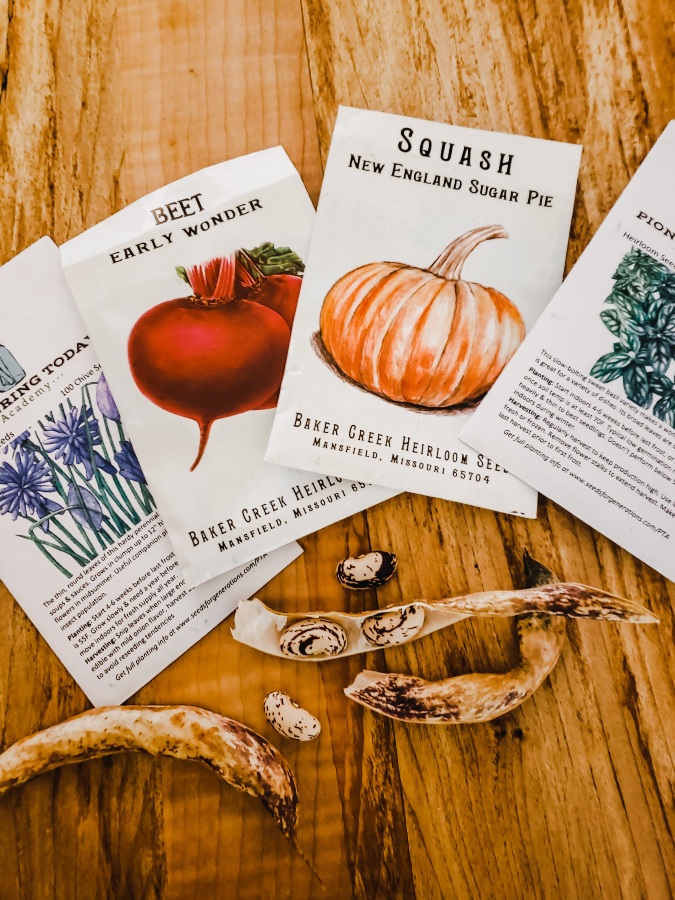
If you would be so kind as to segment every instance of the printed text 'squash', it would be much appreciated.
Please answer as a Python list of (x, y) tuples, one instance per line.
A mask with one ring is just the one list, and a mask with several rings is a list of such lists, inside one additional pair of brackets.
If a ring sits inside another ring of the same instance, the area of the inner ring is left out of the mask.
[(478, 151), (471, 147), (465, 145), (460, 147), (451, 142), (443, 141), (439, 145), (434, 143), (430, 138), (422, 138), (418, 141), (415, 137), (413, 128), (405, 127), (400, 130), (401, 139), (396, 146), (400, 151), (406, 153), (416, 150), (422, 157), (429, 158), (437, 155), (443, 162), (457, 161), (459, 165), (470, 166), (478, 165), (481, 169), (486, 171), (496, 168), (498, 174), (511, 175), (511, 169), (514, 158), (513, 154), (500, 153), (498, 159), (493, 157), (492, 151), (488, 150)]

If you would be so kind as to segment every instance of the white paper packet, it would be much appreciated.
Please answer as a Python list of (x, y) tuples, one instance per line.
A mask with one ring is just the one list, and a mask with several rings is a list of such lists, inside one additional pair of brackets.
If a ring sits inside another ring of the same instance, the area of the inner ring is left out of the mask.
[(543, 315), (461, 436), (480, 451), (495, 454), (503, 463), (542, 492), (670, 579), (675, 579), (675, 213), (675, 122), (669, 124), (602, 224)]
[(62, 273), (58, 247), (45, 237), (0, 268), (0, 304), (2, 327), (0, 353), (0, 576), (39, 631), (94, 705), (120, 704), (181, 655), (302, 552), (297, 543), (287, 545), (187, 592), (175, 556), (116, 407)]
[(61, 247), (65, 274), (119, 404), (188, 585), (193, 586), (261, 554), (391, 496), (393, 492), (268, 464), (263, 460), (284, 363), (299, 285), (302, 261), (306, 258), (315, 212), (298, 173), (281, 146), (209, 167), (153, 192)]
[[(552, 296), (562, 277), (581, 150), (578, 146), (504, 134), (497, 134), (360, 109), (340, 108), (334, 133), (280, 399), (266, 459), (297, 466), (525, 516), (536, 515), (536, 493), (482, 454), (476, 454), (457, 438), (481, 395)], [(456, 246), (449, 259), (439, 258), (436, 275), (424, 269), (454, 241), (472, 231), (474, 238)]]

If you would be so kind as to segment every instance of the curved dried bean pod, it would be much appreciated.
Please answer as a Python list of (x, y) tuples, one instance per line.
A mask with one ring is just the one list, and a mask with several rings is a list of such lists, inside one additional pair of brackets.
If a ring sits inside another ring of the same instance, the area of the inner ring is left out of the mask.
[(296, 846), (297, 791), (294, 777), (283, 756), (264, 738), (243, 724), (204, 709), (188, 706), (125, 706), (95, 708), (16, 742), (0, 755), (0, 794), (41, 774), (57, 767), (131, 750), (203, 763), (229, 784), (246, 793), (259, 798), (286, 837)]
[(514, 709), (531, 696), (555, 667), (564, 642), (565, 624), (564, 617), (580, 617), (640, 623), (650, 623), (659, 621), (640, 605), (597, 589), (571, 583), (547, 583), (554, 576), (550, 570), (526, 554), (525, 565), (528, 588), (516, 591), (494, 591), (435, 601), (434, 606), (466, 615), (483, 616), (494, 615), (517, 616), (516, 629), (521, 660), (518, 666), (504, 674), (475, 673), (432, 682), (413, 676), (365, 671), (359, 674), (353, 684), (345, 689), (345, 694), (368, 708), (400, 721), (450, 724), (488, 722)]
[(453, 677), (436, 682), (431, 682), (412, 676), (365, 671), (359, 674), (353, 684), (345, 689), (345, 694), (357, 702), (375, 711), (400, 721), (449, 724), (476, 723), (488, 721), (511, 711), (532, 695), (553, 669), (559, 657), (563, 645), (566, 624), (563, 619), (540, 613), (530, 613), (519, 617), (516, 626), (521, 657), (519, 665), (505, 674), (486, 674), (478, 673)]

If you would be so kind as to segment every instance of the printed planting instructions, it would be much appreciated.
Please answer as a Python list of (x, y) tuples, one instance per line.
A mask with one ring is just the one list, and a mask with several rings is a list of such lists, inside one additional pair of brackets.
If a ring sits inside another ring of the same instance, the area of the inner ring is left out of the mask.
[(506, 425), (503, 432), (506, 437), (527, 449), (555, 469), (586, 486), (622, 512), (657, 534), (669, 538), (671, 534), (595, 483), (598, 471), (605, 473), (637, 497), (662, 511), (675, 520), (675, 495), (672, 490), (675, 473), (675, 433), (650, 414), (547, 352), (542, 349), (518, 385), (514, 387), (499, 416)]

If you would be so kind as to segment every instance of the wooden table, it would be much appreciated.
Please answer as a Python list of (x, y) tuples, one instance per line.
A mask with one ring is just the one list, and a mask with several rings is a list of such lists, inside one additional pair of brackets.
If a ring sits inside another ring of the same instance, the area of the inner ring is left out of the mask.
[[(319, 714), (325, 729), (318, 743), (283, 747), (297, 775), (302, 799), (301, 844), (324, 880), (324, 891), (258, 805), (192, 765), (128, 755), (64, 769), (42, 777), (0, 800), (0, 898), (366, 898), (669, 897), (675, 886), (673, 831), (675, 668), (672, 605), (675, 587), (553, 504), (542, 501), (538, 520), (530, 522), (451, 503), (404, 495), (303, 540), (306, 554), (262, 593), (280, 609), (363, 608), (399, 600), (518, 585), (523, 581), (521, 553), (527, 548), (565, 579), (583, 581), (641, 600), (662, 617), (660, 628), (571, 623), (561, 662), (535, 697), (514, 713), (482, 727), (397, 726), (348, 702), (341, 690), (363, 666), (360, 657), (315, 667), (277, 661), (235, 644), (225, 622), (136, 696), (136, 703), (197, 703), (243, 720), (273, 738), (260, 709), (264, 692), (286, 688)], [(659, 0), (260, 0), (5, 0), (0, 11), (0, 214), (3, 262), (46, 232), (61, 242), (148, 191), (204, 165), (283, 142), (316, 199), (338, 102), (584, 144), (568, 264), (575, 260), (672, 114), (673, 6)], [(4, 588), (0, 594), (0, 685), (2, 745), (85, 709), (85, 698)], [(510, 623), (489, 620), (461, 624), (412, 645), (370, 657), (368, 666), (435, 677), (467, 671), (506, 668), (515, 657)], [(332, 575), (336, 560), (372, 547), (394, 548), (400, 558), (400, 577), (374, 597), (343, 593)]]

